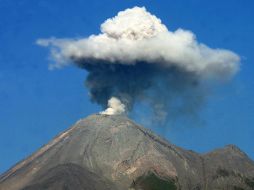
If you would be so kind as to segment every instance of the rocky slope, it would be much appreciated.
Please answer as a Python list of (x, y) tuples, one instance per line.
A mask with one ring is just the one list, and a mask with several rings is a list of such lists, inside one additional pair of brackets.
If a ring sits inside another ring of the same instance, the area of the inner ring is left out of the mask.
[(231, 145), (225, 147), (203, 155), (180, 148), (157, 136), (150, 131), (136, 124), (128, 118), (120, 116), (92, 115), (87, 118), (79, 121), (71, 128), (58, 136), (38, 151), (26, 159), (22, 161), (5, 173), (0, 176), (0, 190), (91, 190), (123, 190), (127, 189), (160, 190), (180, 189), (185, 190), (194, 189), (210, 190), (223, 189), (242, 190), (240, 189), (249, 190), (254, 189), (254, 162), (245, 154), (235, 146)]

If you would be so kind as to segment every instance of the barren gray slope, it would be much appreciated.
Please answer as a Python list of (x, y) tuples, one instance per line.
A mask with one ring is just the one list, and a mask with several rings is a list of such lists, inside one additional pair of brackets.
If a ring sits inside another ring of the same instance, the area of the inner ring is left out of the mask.
[(105, 179), (104, 180), (102, 176), (99, 176), (75, 164), (62, 164), (64, 165), (59, 165), (50, 169), (46, 171), (41, 175), (36, 177), (31, 185), (29, 185), (23, 189), (21, 190), (65, 190), (70, 189), (81, 190), (96, 190), (100, 189), (107, 190), (115, 190), (114, 184)]
[(72, 163), (99, 176), (105, 181), (114, 183), (117, 188), (123, 190), (129, 188), (136, 179), (150, 171), (163, 178), (169, 178), (174, 180), (178, 189), (214, 189), (226, 186), (231, 183), (230, 180), (236, 181), (232, 188), (237, 187), (247, 189), (251, 189), (250, 184), (246, 184), (246, 179), (251, 181), (254, 176), (254, 164), (246, 155), (239, 150), (232, 150), (232, 147), (227, 147), (205, 155), (200, 155), (192, 151), (187, 151), (173, 145), (152, 133), (148, 130), (136, 124), (124, 116), (91, 115), (87, 118), (79, 121), (71, 128), (57, 137), (34, 154), (25, 160), (21, 162), (2, 175), (0, 179), (0, 190), (18, 190), (33, 185), (38, 178), (51, 169), (60, 165)]

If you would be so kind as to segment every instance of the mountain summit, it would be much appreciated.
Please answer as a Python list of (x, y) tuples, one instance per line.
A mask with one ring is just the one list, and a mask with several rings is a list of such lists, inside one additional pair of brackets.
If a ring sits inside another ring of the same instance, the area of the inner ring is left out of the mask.
[(8, 171), (0, 176), (0, 190), (126, 190), (130, 189), (137, 190), (213, 190), (217, 189), (248, 190), (254, 190), (254, 162), (244, 153), (240, 149), (233, 145), (229, 145), (223, 148), (215, 150), (209, 153), (201, 155), (192, 151), (185, 150), (172, 144), (151, 132), (150, 130), (136, 124), (125, 116), (95, 114), (79, 121), (71, 128), (54, 138), (51, 142), (44, 146), (31, 156), (17, 164)]

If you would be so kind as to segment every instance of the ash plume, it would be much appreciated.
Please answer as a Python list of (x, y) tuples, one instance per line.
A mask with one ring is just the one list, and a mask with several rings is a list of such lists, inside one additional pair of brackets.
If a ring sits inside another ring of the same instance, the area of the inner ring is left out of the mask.
[(70, 64), (74, 64), (80, 68), (85, 69), (88, 73), (85, 84), (90, 93), (91, 100), (106, 109), (102, 114), (120, 114), (130, 112), (135, 107), (136, 103), (145, 102), (153, 111), (153, 116), (159, 120), (163, 120), (173, 117), (179, 113), (184, 113), (188, 114), (197, 112), (206, 100), (208, 86), (206, 81), (218, 81), (229, 79), (238, 71), (240, 59), (238, 55), (231, 51), (223, 49), (213, 49), (197, 41), (195, 35), (190, 31), (179, 29), (175, 31), (171, 31), (162, 23), (160, 19), (150, 13), (143, 7), (135, 7), (120, 12), (114, 17), (106, 20), (101, 26), (101, 33), (97, 35), (92, 35), (86, 38), (76, 39), (38, 39), (37, 44), (44, 46), (49, 46), (51, 50), (51, 55), (55, 62), (54, 64), (50, 65), (50, 69), (59, 68)]

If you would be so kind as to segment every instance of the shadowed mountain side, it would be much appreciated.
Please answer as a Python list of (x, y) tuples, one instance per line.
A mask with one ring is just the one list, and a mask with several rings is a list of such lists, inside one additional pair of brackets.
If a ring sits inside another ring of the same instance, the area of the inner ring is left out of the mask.
[[(36, 190), (41, 188), (48, 189), (68, 189), (79, 190), (88, 188), (94, 183), (93, 188), (97, 190), (110, 189), (126, 190), (130, 188), (147, 190), (154, 189), (180, 189), (204, 189), (208, 190), (221, 189), (240, 189), (251, 190), (254, 186), (254, 162), (245, 154), (236, 147), (231, 145), (203, 155), (177, 147), (160, 137), (154, 134), (149, 130), (136, 124), (126, 117), (117, 115), (109, 116), (97, 114), (88, 117), (77, 122), (73, 127), (61, 134), (34, 154), (18, 164), (5, 173), (0, 178), (0, 190), (19, 190), (25, 187), (25, 190)], [(158, 188), (151, 188), (153, 184)], [(161, 186), (157, 186), (158, 182)]]

